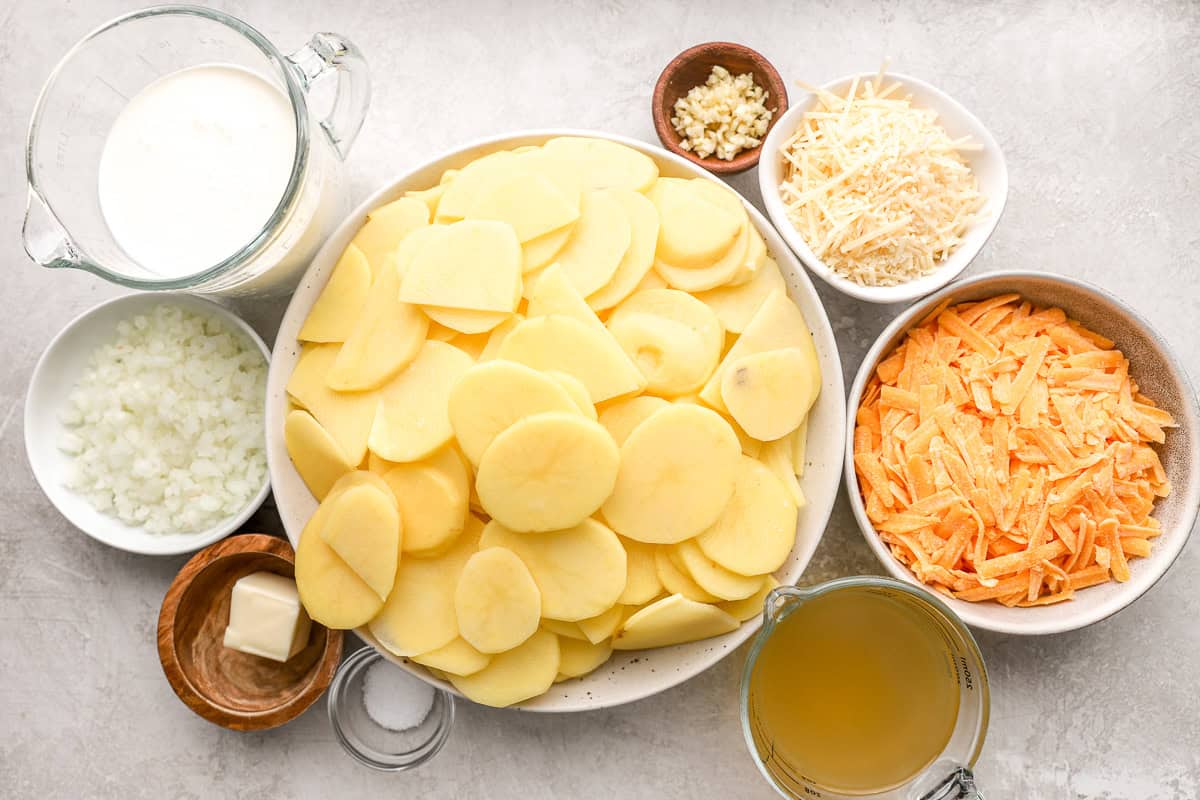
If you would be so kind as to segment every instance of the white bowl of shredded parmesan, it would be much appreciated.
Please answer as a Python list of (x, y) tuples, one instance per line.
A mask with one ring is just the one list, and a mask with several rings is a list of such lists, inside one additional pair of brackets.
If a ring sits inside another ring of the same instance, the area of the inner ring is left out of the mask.
[(960, 274), (979, 252), (995, 228), (1004, 207), (1008, 189), (1007, 169), (999, 145), (979, 120), (950, 96), (912, 77), (882, 72), (846, 76), (797, 98), (768, 134), (759, 167), (760, 187), (768, 215), (792, 249), (812, 272), (835, 288), (858, 299), (878, 303), (908, 302), (940, 289)]

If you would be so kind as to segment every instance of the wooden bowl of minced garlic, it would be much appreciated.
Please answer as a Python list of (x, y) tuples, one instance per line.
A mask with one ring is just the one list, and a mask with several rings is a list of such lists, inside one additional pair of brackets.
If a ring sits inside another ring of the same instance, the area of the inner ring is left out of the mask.
[(657, 135), (667, 149), (716, 174), (734, 174), (750, 169), (758, 163), (763, 143), (771, 127), (788, 109), (787, 89), (778, 72), (760, 53), (743, 45), (727, 42), (709, 42), (687, 49), (671, 60), (658, 79), (652, 99), (652, 112)]

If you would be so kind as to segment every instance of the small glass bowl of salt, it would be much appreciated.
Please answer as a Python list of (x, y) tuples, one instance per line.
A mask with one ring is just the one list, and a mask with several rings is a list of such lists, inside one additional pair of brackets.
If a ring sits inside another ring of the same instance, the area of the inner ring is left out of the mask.
[(353, 653), (340, 666), (330, 686), (327, 705), (331, 722), (339, 742), (348, 753), (361, 763), (378, 770), (397, 772), (414, 768), (432, 759), (440, 750), (448, 738), (454, 719), (454, 699), (449, 693), (431, 686), (388, 660), (369, 645)]

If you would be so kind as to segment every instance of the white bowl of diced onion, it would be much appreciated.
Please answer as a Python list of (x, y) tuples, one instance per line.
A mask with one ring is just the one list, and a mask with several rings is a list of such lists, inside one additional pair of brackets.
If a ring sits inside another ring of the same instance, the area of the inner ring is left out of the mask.
[[(959, 151), (976, 178), (984, 204), (961, 236), (961, 242), (925, 274), (891, 285), (869, 285), (852, 279), (833, 269), (820, 258), (789, 215), (788, 196), (781, 187), (787, 177), (784, 148), (800, 128), (807, 113), (818, 105), (817, 94), (809, 92), (794, 98), (789, 109), (772, 128), (763, 146), (759, 169), (760, 190), (768, 215), (784, 240), (811, 272), (836, 289), (859, 300), (880, 304), (910, 302), (940, 289), (960, 275), (981, 250), (996, 227), (1005, 205), (1008, 189), (1008, 176), (1004, 158), (998, 143), (977, 117), (948, 95), (923, 81), (904, 75), (888, 72), (881, 74), (885, 84), (898, 82), (902, 85), (896, 97), (911, 97), (912, 107), (932, 109), (937, 115), (937, 121), (951, 139), (957, 140), (966, 137), (978, 147)], [(864, 72), (826, 83), (820, 89), (844, 97), (856, 80), (859, 85), (878, 78), (880, 73)]]

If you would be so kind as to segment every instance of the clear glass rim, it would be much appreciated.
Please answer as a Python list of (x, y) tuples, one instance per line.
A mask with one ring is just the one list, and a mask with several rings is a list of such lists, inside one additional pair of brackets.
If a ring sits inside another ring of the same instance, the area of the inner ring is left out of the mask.
[[(944, 603), (930, 592), (893, 578), (881, 576), (851, 576), (831, 580), (808, 587), (784, 585), (777, 587), (768, 594), (763, 611), (763, 623), (746, 658), (739, 687), (739, 710), (744, 740), (750, 756), (765, 779), (782, 797), (788, 797), (759, 758), (750, 727), (748, 702), (750, 680), (754, 663), (776, 623), (774, 618), (775, 600), (785, 595), (807, 600), (847, 588), (869, 587), (884, 588), (903, 593), (929, 605), (938, 611), (957, 633), (978, 664), (981, 678), (978, 682), (981, 700), (979, 731), (965, 766), (973, 769), (984, 748), (990, 717), (990, 685), (985, 662), (977, 642), (967, 625)], [(865, 800), (874, 795), (863, 795)]]
[(111, 19), (88, 33), (67, 51), (53, 69), (40, 90), (30, 122), (26, 145), (26, 176), (30, 193), (35, 196), (69, 239), (68, 234), (40, 187), (34, 167), (34, 141), (38, 134), (45, 103), (66, 65), (75, 58), (81, 49), (102, 34), (121, 25), (142, 19), (173, 15), (197, 17), (221, 24), (241, 35), (255, 46), (276, 69), (286, 86), (292, 111), (295, 134), (295, 151), (289, 179), (277, 206), (254, 239), (220, 262), (202, 271), (179, 278), (141, 279), (116, 273), (97, 264), (73, 241), (70, 247), (81, 256), (77, 261), (58, 259), (43, 265), (50, 268), (68, 268), (81, 269), (128, 288), (154, 290), (189, 289), (220, 276), (259, 253), (274, 237), (281, 222), (288, 217), (297, 202), (309, 155), (308, 111), (304, 91), (290, 68), (288, 59), (259, 31), (240, 19), (215, 9), (189, 5), (159, 5), (127, 13)]

